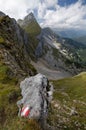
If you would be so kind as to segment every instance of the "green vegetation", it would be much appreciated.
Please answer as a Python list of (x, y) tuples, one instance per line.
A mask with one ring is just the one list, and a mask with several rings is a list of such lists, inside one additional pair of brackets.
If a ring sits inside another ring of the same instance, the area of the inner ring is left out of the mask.
[(69, 66), (71, 66), (73, 63), (77, 68), (81, 68), (86, 69), (86, 57), (85, 59), (86, 55), (85, 57), (86, 53), (86, 46), (85, 45), (81, 43), (68, 38), (65, 38), (65, 43), (64, 41), (65, 45), (64, 43), (65, 47), (65, 48), (68, 52), (67, 59), (66, 58), (65, 63)]
[(81, 50), (83, 49), (79, 50), (79, 55), (81, 56), (82, 64), (84, 64), (86, 68), (86, 49)]
[(1, 44), (5, 42), (3, 38), (3, 37), (0, 36), (0, 42)]
[[(80, 99), (81, 101), (81, 99), (85, 101), (86, 103), (86, 73), (81, 73), (81, 74), (71, 78), (60, 80), (59, 81), (55, 81), (53, 82), (56, 87), (55, 88), (57, 91), (58, 89), (61, 90), (63, 89), (63, 93), (65, 90), (66, 94), (67, 92), (71, 99), (77, 98), (75, 99)], [(80, 97), (84, 96), (83, 97), (83, 98)]]
[(39, 39), (38, 41), (37, 36), (41, 33), (41, 29), (39, 25), (36, 21), (33, 21), (31, 22), (27, 25), (24, 27), (23, 28), (29, 35), (30, 39), (29, 39), (32, 44), (33, 48), (33, 50), (34, 52), (39, 42)]
[(53, 48), (53, 56), (54, 56), (57, 61), (58, 59), (59, 54), (57, 49), (55, 48)]
[[(0, 130), (41, 130), (40, 126), (38, 125), (38, 122), (35, 121), (35, 120), (24, 119), (24, 118), (23, 119), (20, 119), (19, 117), (16, 117), (16, 118), (15, 117), (14, 118), (12, 117), (10, 119), (9, 122), (6, 122), (6, 124), (5, 124), (6, 126), (5, 127), (4, 126), (3, 127), (1, 125)], [(13, 119), (12, 118), (13, 118)], [(10, 121), (11, 120), (11, 121)]]
[(34, 22), (30, 22), (29, 25), (28, 25), (25, 27), (24, 28), (26, 31), (27, 33), (28, 31), (29, 35), (34, 36), (36, 36), (40, 34), (41, 30), (40, 26), (39, 25), (36, 21), (32, 21)]
[[(0, 18), (0, 44), (5, 45), (3, 46), (4, 47), (0, 46), (0, 130), (34, 130), (40, 130), (40, 126), (39, 125), (35, 120), (31, 120), (25, 119), (18, 117), (18, 112), (17, 101), (21, 98), (21, 94), (19, 86), (19, 79), (15, 77), (14, 76), (14, 70), (11, 71), (11, 70), (6, 64), (4, 60), (5, 60), (3, 56), (2, 57), (2, 53), (3, 55), (7, 52), (9, 52), (12, 57), (17, 61), (13, 62), (14, 67), (16, 63), (19, 65), (20, 69), (16, 75), (19, 74), (21, 74), (25, 76), (28, 74), (26, 73), (35, 74), (36, 72), (36, 71), (34, 67), (30, 64), (30, 59), (27, 60), (24, 55), (24, 48), (18, 44), (18, 42), (15, 31), (13, 25), (12, 21), (9, 17), (5, 16), (5, 17)], [(12, 64), (10, 60), (9, 61), (9, 67)]]
[(56, 81), (52, 81), (54, 86), (54, 88), (55, 90), (53, 95), (54, 97), (50, 107), (48, 121), (49, 124), (56, 127), (57, 128), (64, 130), (77, 130), (77, 129), (81, 130), (85, 130), (86, 126), (86, 72), (84, 72), (80, 74), (71, 78), (68, 78)]
[(3, 62), (0, 57), (0, 84), (0, 130), (32, 130), (36, 129), (34, 130), (39, 130), (41, 129), (37, 122), (35, 120), (31, 120), (20, 118), (18, 116), (18, 108), (16, 104), (19, 99), (21, 98), (20, 89), (18, 84), (18, 80), (14, 77), (12, 77), (9, 75), (9, 71), (11, 71)]
[(11, 118), (15, 115), (17, 111), (17, 107), (16, 104), (15, 104), (20, 94), (20, 91), (18, 87), (17, 86), (17, 80), (14, 78), (11, 79), (7, 73), (9, 70), (9, 69), (6, 65), (2, 65), (4, 64), (0, 62), (0, 125), (3, 126), (5, 122), (9, 122), (7, 121), (12, 120)]

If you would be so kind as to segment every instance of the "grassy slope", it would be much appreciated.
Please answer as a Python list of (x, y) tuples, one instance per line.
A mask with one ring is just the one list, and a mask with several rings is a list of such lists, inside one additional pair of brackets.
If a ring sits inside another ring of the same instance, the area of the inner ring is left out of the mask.
[(4, 43), (4, 39), (0, 36), (0, 44)]
[(40, 27), (36, 21), (32, 21), (34, 22), (30, 22), (29, 25), (26, 26), (25, 29), (30, 35), (36, 36), (40, 34), (41, 28)]
[[(68, 78), (56, 81), (53, 81), (54, 87), (55, 85), (54, 98), (51, 104), (49, 115), (48, 122), (52, 125), (62, 130), (66, 129), (67, 130), (85, 130), (86, 126), (86, 73), (81, 73), (81, 74), (72, 78)], [(74, 113), (72, 113), (72, 110), (74, 110)]]
[(37, 122), (33, 120), (21, 119), (18, 117), (18, 108), (16, 104), (17, 101), (21, 98), (19, 86), (16, 78), (10, 78), (7, 73), (8, 73), (9, 69), (6, 65), (5, 66), (1, 60), (0, 63), (0, 130), (35, 130), (33, 129), (38, 130), (40, 130), (40, 128), (38, 124), (39, 123), (35, 123)]

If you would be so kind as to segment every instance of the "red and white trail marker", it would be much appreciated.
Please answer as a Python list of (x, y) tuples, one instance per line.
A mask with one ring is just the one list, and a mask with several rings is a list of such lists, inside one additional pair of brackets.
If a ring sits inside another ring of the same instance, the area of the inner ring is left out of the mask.
[(30, 113), (30, 108), (27, 106), (26, 106), (22, 108), (21, 113), (21, 117), (28, 117)]

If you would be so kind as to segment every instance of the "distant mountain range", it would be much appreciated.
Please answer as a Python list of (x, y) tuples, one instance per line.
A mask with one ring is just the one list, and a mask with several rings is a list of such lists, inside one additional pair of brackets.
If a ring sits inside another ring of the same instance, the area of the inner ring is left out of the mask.
[(84, 34), (83, 36), (74, 38), (75, 41), (80, 42), (86, 45), (86, 36)]
[(55, 31), (55, 33), (60, 35), (60, 36), (73, 39), (76, 38), (85, 36), (86, 32), (85, 30), (81, 31), (83, 30), (75, 29), (63, 29), (65, 28), (61, 29), (55, 28), (53, 29), (52, 27), (53, 31)]

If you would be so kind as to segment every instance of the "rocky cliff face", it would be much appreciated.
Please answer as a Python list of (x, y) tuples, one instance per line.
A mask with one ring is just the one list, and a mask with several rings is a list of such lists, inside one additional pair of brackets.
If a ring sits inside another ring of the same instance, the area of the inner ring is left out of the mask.
[(7, 65), (10, 69), (10, 72), (8, 72), (12, 75), (10, 76), (22, 77), (26, 75), (32, 74), (33, 75), (35, 71), (35, 70), (31, 64), (30, 66), (30, 54), (31, 54), (28, 48), (30, 48), (30, 42), (27, 34), (22, 30), (14, 19), (12, 19), (5, 15), (3, 16), (4, 15), (0, 16), (0, 54), (1, 60), (0, 58), (0, 63), (2, 62)]

